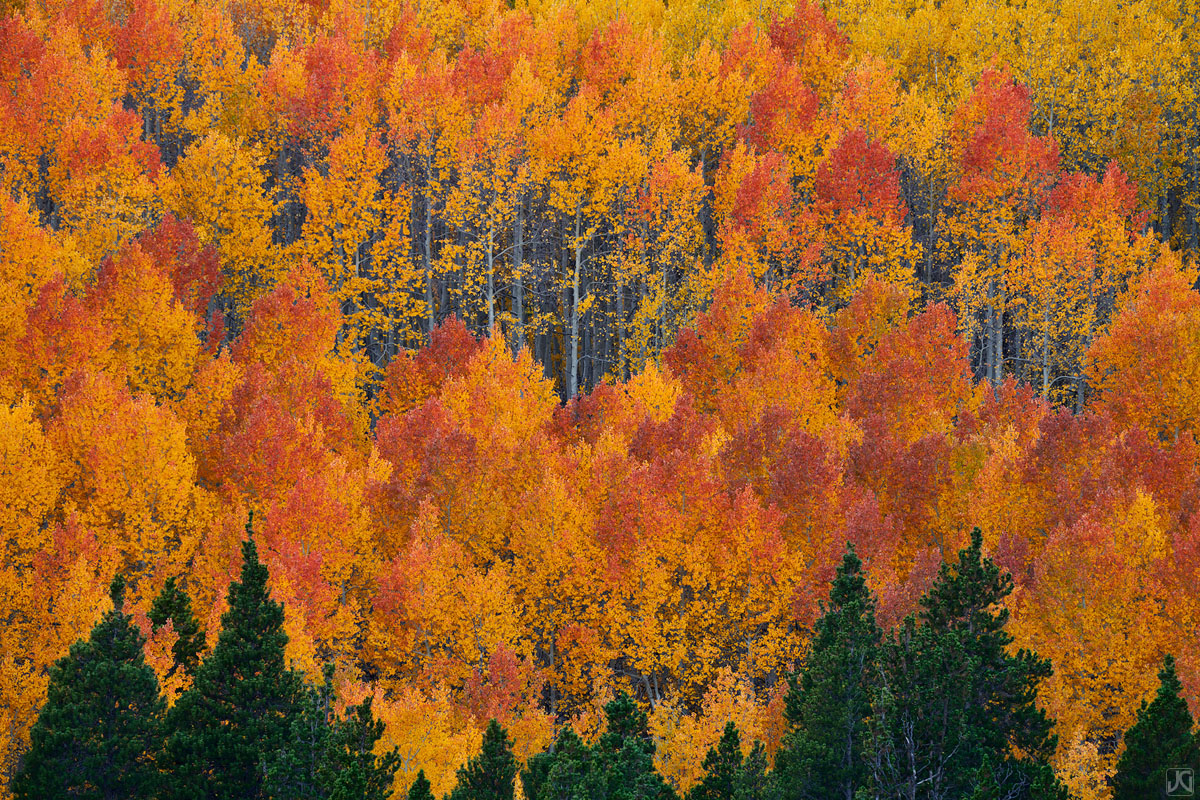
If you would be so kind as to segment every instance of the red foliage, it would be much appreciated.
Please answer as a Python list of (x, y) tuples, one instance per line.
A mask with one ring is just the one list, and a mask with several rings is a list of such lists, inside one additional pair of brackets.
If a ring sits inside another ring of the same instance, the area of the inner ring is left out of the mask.
[(878, 592), (877, 621), (885, 631), (898, 624), (904, 617), (918, 610), (920, 597), (932, 586), (942, 562), (943, 554), (937, 547), (925, 547), (920, 549), (912, 556), (907, 574), (902, 577), (888, 576), (889, 580), (881, 584)]
[(1117, 434), (1109, 417), (1091, 412), (1074, 415), (1063, 408), (1042, 418), (1037, 439), (1021, 464), (1023, 480), (1044, 494), (1047, 529), (1074, 525), (1085, 512), (1094, 511), (1102, 515), (1111, 508), (1115, 497), (1112, 491), (1122, 488), (1104, 484), (1098, 468)]
[(895, 518), (884, 514), (877, 495), (865, 487), (850, 485), (843, 491), (843, 503), (845, 507), (845, 541), (854, 545), (856, 552), (863, 561), (868, 572), (878, 572), (880, 576), (888, 575), (895, 558), (898, 542)]
[(0, 86), (10, 88), (21, 78), (29, 73), (44, 54), (45, 46), (41, 37), (31, 29), (22, 15), (12, 14), (0, 17)]
[(562, 441), (585, 441), (591, 444), (595, 444), (603, 432), (611, 427), (616, 417), (620, 402), (618, 391), (611, 383), (600, 383), (589, 393), (576, 395), (564, 405), (555, 410), (552, 432)]
[(274, 70), (269, 70), (263, 77), (265, 93), (277, 98), (288, 121), (289, 133), (297, 139), (309, 142), (331, 139), (346, 127), (352, 114), (361, 114), (378, 100), (380, 83), (383, 78), (378, 56), (373, 50), (363, 51), (344, 31), (333, 35), (320, 35), (300, 50), (298, 56), (303, 62), (305, 75), (300, 93), (294, 94), (290, 84)]
[(1016, 433), (1020, 444), (1027, 446), (1033, 442), (1039, 434), (1039, 423), (1050, 411), (1049, 402), (1035, 393), (1029, 383), (1020, 383), (1010, 376), (992, 390), (982, 393), (982, 401), (977, 411), (964, 410), (958, 417), (955, 433), (960, 442), (974, 436), (1001, 436), (1010, 426)]
[(235, 387), (228, 407), (221, 416), (221, 423), (209, 444), (209, 458), (202, 461), (207, 480), (224, 487), (227, 494), (255, 497), (265, 500), (285, 495), (303, 475), (327, 465), (331, 453), (353, 453), (359, 443), (344, 405), (334, 395), (328, 377), (310, 364), (291, 359), (272, 372), (258, 362), (247, 365), (242, 381)]
[[(768, 500), (786, 514), (796, 517), (803, 517), (833, 526), (838, 509), (830, 502), (842, 481), (844, 464), (825, 442), (799, 430), (795, 430), (782, 439), (770, 476)], [(765, 415), (761, 422), (763, 428), (772, 422)]]
[(44, 400), (51, 401), (63, 384), (76, 370), (93, 363), (113, 343), (113, 332), (99, 322), (91, 303), (67, 289), (60, 273), (43, 286), (28, 315), (25, 333), (18, 343), (19, 362), (15, 367), (26, 387), (39, 389)]
[(447, 379), (465, 376), (470, 360), (483, 348), (483, 340), (474, 336), (459, 317), (450, 317), (431, 332), (429, 345), (418, 351), (415, 356), (404, 355), (394, 358), (387, 367), (381, 388), (380, 414), (399, 414), (414, 408), (426, 399), (437, 393)]
[(530, 686), (531, 672), (527, 663), (521, 661), (511, 648), (502, 643), (489, 657), (486, 669), (476, 668), (468, 679), (464, 691), (467, 707), (477, 720), (495, 719), (502, 724), (507, 724), (513, 718), (522, 702), (528, 700), (527, 694), (540, 695), (540, 686)]
[(418, 13), (410, 7), (404, 7), (398, 13), (394, 24), (382, 48), (386, 60), (390, 63), (404, 55), (419, 61), (425, 60), (431, 49), (433, 37), (429, 28), (421, 23)]
[(956, 415), (972, 392), (966, 341), (957, 333), (955, 316), (946, 306), (938, 303), (901, 326), (884, 334), (854, 383), (849, 387), (846, 403), (847, 410), (857, 419), (877, 418), (888, 421), (888, 427), (905, 440), (930, 429), (950, 430)]
[(744, 272), (725, 282), (715, 294), (712, 306), (697, 318), (695, 327), (679, 332), (675, 343), (663, 353), (663, 361), (682, 382), (687, 389), (704, 392), (704, 396), (710, 395), (720, 383), (726, 383), (735, 375), (738, 365), (733, 359), (734, 351), (744, 341), (752, 316), (768, 299), (765, 293), (759, 294)]
[(191, 221), (182, 221), (168, 214), (158, 225), (138, 238), (141, 248), (155, 263), (160, 271), (171, 281), (175, 297), (187, 310), (197, 317), (198, 325), (206, 318), (208, 305), (220, 287), (222, 279), (218, 254), (213, 246), (202, 247)]
[[(750, 486), (760, 497), (768, 497), (777, 481), (786, 486), (790, 481), (776, 472), (776, 468), (783, 465), (782, 454), (785, 447), (794, 443), (803, 451), (807, 445), (820, 443), (801, 431), (802, 440), (794, 441), (791, 415), (786, 408), (771, 404), (757, 420), (742, 421), (732, 433), (720, 454), (726, 481), (734, 491)], [(805, 472), (811, 463), (806, 459), (799, 471)]]
[(645, 50), (646, 45), (635, 32), (632, 26), (625, 17), (619, 17), (606, 25), (597, 28), (584, 46), (579, 62), (580, 80), (593, 87), (602, 98), (608, 96), (633, 77)]
[(1048, 190), (1058, 166), (1058, 145), (1052, 138), (1034, 136), (1030, 131), (1029, 120), (1032, 105), (1028, 88), (1015, 82), (1008, 73), (986, 70), (980, 78), (973, 93), (956, 112), (955, 125), (965, 139), (962, 150), (960, 179), (950, 190), (951, 199), (970, 205), (984, 205), (991, 201), (1012, 201), (1019, 198), (1038, 200), (1041, 194)]
[(806, 81), (800, 70), (791, 65), (779, 64), (770, 79), (761, 89), (753, 94), (750, 100), (750, 123), (738, 125), (738, 134), (748, 143), (765, 153), (780, 148), (787, 139), (797, 131), (810, 130), (817, 117), (820, 103), (817, 93)]
[(1072, 173), (1061, 178), (1049, 197), (1047, 208), (1052, 216), (1074, 227), (1084, 227), (1099, 219), (1112, 218), (1126, 220), (1130, 235), (1144, 231), (1148, 222), (1148, 211), (1137, 212), (1138, 186), (1127, 177), (1115, 160), (1110, 162), (1101, 180), (1082, 173)]
[(855, 481), (871, 489), (879, 497), (884, 513), (896, 520), (898, 539), (906, 544), (908, 554), (922, 547), (943, 543), (931, 541), (931, 537), (939, 535), (936, 525), (937, 499), (950, 489), (955, 475), (951, 442), (944, 434), (930, 433), (908, 444), (890, 431), (888, 421), (880, 414), (872, 414), (863, 421), (863, 442), (852, 449), (847, 472)]
[(113, 113), (99, 127), (75, 128), (60, 144), (59, 159), (74, 176), (96, 171), (102, 165), (117, 163), (127, 156), (152, 180), (157, 179), (161, 166), (161, 154), (156, 144), (142, 140), (142, 124), (138, 115), (132, 111), (114, 108)]
[(503, 99), (505, 84), (511, 71), (514, 54), (501, 50), (482, 51), (472, 48), (466, 48), (459, 52), (452, 74), (452, 84), (466, 96), (472, 108), (482, 108), (500, 103)]
[(814, 51), (820, 53), (827, 48), (844, 60), (848, 54), (849, 40), (825, 14), (818, 5), (806, 1), (797, 3), (790, 16), (775, 18), (768, 31), (770, 42), (789, 62), (802, 63)]
[(410, 412), (400, 415), (389, 415), (380, 419), (376, 427), (376, 443), (381, 456), (393, 464), (393, 471), (386, 481), (371, 488), (372, 501), (380, 514), (394, 530), (406, 531), (416, 517), (417, 508), (423, 500), (432, 499), (435, 503), (446, 498), (453, 490), (455, 477), (469, 475), (473, 472), (477, 451), (475, 439), (463, 431), (438, 399), (433, 396)]
[(312, 267), (306, 265), (283, 280), (270, 292), (254, 301), (243, 332), (230, 348), (234, 359), (241, 363), (257, 362), (270, 366), (286, 359), (293, 359), (307, 363), (315, 362), (334, 349), (336, 334), (341, 324), (341, 316), (323, 279)]
[(690, 395), (684, 392), (678, 399), (670, 417), (661, 423), (646, 417), (638, 427), (631, 440), (629, 450), (631, 456), (645, 462), (675, 461), (684, 455), (699, 448), (700, 443), (715, 428), (715, 421), (697, 410)]
[(124, 24), (115, 31), (115, 56), (119, 67), (128, 73), (132, 82), (139, 86), (149, 81), (151, 71), (180, 63), (184, 55), (183, 45), (179, 33), (172, 23), (168, 12), (154, 0), (133, 0)]
[(315, 472), (299, 474), (293, 485), (268, 509), (261, 536), (267, 552), (272, 556), (272, 572), (289, 581), (294, 598), (301, 603), (307, 616), (315, 620), (333, 615), (338, 608), (339, 594), (322, 573), (327, 563), (348, 563), (350, 555), (344, 534), (350, 518), (349, 511), (336, 486), (331, 486), (327, 477)]
[(63, 523), (54, 524), (52, 534), (53, 545), (48, 549), (35, 552), (32, 557), (34, 573), (28, 580), (31, 586), (42, 588), (45, 593), (41, 606), (47, 608), (53, 608), (58, 598), (54, 598), (54, 593), (70, 583), (69, 569), (82, 559), (84, 563), (99, 565), (114, 561), (116, 555), (108, 548), (104, 547), (94, 531), (81, 525), (76, 515), (72, 515)]
[(817, 171), (814, 188), (816, 210), (821, 214), (846, 215), (861, 210), (873, 218), (892, 225), (900, 225), (907, 213), (907, 207), (900, 195), (900, 185), (895, 156), (885, 145), (869, 140), (863, 129), (855, 129), (844, 134)]

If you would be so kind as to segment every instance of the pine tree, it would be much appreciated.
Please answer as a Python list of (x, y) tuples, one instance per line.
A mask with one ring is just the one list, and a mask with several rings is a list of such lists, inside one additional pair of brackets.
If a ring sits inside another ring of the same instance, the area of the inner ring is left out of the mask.
[(586, 747), (569, 727), (561, 731), (552, 750), (532, 757), (521, 776), (526, 796), (530, 800), (608, 800), (615, 797), (624, 800), (672, 800), (676, 795), (654, 769), (655, 744), (649, 734), (646, 715), (628, 695), (623, 692), (605, 706), (606, 728), (593, 747)]
[(324, 683), (319, 687), (306, 685), (302, 693), (299, 710), (291, 719), (289, 733), (285, 746), (273, 752), (264, 753), (265, 793), (274, 800), (323, 800), (329, 796), (320, 773), (329, 746), (333, 698), (333, 665), (327, 665), (324, 674)]
[(810, 653), (799, 676), (792, 677), (785, 703), (789, 729), (776, 760), (777, 780), (787, 798), (852, 800), (858, 788), (867, 784), (869, 773), (863, 753), (863, 739), (874, 696), (876, 668), (882, 634), (876, 622), (874, 602), (867, 587), (861, 561), (849, 546), (832, 585), (829, 602), (816, 624)]
[(597, 739), (595, 749), (600, 756), (613, 756), (624, 748), (627, 743), (633, 742), (639, 743), (648, 755), (653, 755), (654, 745), (648, 734), (648, 722), (646, 714), (628, 694), (623, 691), (605, 705), (605, 730)]
[(335, 693), (333, 684), (334, 666), (327, 663), (324, 672), (324, 681), (320, 687), (305, 685), (299, 712), (292, 718), (289, 736), (285, 746), (276, 752), (266, 754), (264, 761), (267, 794), (274, 800), (386, 800), (390, 795), (400, 757), (395, 749), (381, 755), (374, 754), (375, 745), (384, 733), (384, 723), (374, 718), (371, 697), (359, 705), (348, 707), (342, 719), (336, 719), (334, 713)]
[(260, 562), (248, 522), (240, 581), (229, 586), (229, 610), (222, 616), (222, 630), (209, 656), (198, 666), (192, 686), (182, 693), (167, 717), (169, 733), (168, 752), (174, 772), (174, 793), (177, 798), (202, 798), (214, 800), (256, 800), (264, 797), (264, 766), (267, 759), (287, 746), (293, 721), (301, 710), (303, 684), (297, 673), (286, 667), (283, 606), (271, 600), (267, 589), (268, 569)]
[(756, 740), (753, 744), (751, 751), (744, 761), (741, 780), (733, 796), (735, 800), (766, 800), (776, 796), (775, 787), (767, 770), (768, 765), (766, 751), (762, 742)]
[(737, 726), (731, 721), (726, 724), (722, 737), (717, 746), (709, 750), (703, 763), (705, 774), (701, 781), (688, 793), (688, 800), (730, 800), (734, 798), (743, 780), (743, 758)]
[(622, 692), (605, 706), (606, 729), (592, 750), (588, 772), (583, 784), (584, 796), (598, 800), (613, 797), (627, 798), (631, 800), (668, 800), (676, 795), (654, 769), (655, 744), (649, 734), (646, 715), (626, 693)]
[(1167, 797), (1167, 771), (1173, 769), (1193, 769), (1193, 774), (1200, 773), (1200, 749), (1192, 731), (1193, 721), (1186, 701), (1181, 696), (1182, 686), (1177, 676), (1173, 656), (1167, 654), (1159, 674), (1160, 685), (1154, 700), (1148, 705), (1143, 701), (1135, 723), (1124, 735), (1125, 748), (1112, 779), (1113, 800), (1147, 800)]
[(563, 726), (550, 749), (531, 757), (521, 775), (522, 786), (527, 800), (571, 800), (577, 788), (581, 786), (589, 768), (590, 751), (570, 726)]
[(450, 800), (512, 800), (517, 769), (517, 765), (505, 730), (493, 719), (489, 724), (484, 734), (481, 752), (458, 771), (456, 786), (450, 796)]
[[(561, 731), (549, 748), (530, 757), (519, 774), (522, 785), (523, 794), (527, 800), (540, 800), (543, 796), (543, 792), (547, 792), (548, 780), (551, 770), (556, 766), (556, 757), (563, 734)], [(565, 727), (564, 731), (570, 730), (569, 726)], [(546, 794), (547, 798), (554, 795)]]
[(206, 646), (206, 638), (193, 612), (190, 597), (178, 587), (174, 576), (166, 581), (163, 589), (155, 599), (149, 614), (152, 626), (152, 630), (156, 631), (170, 621), (177, 638), (172, 648), (174, 662), (168, 674), (170, 676), (181, 670), (188, 676), (193, 676), (200, 661), (200, 657)]
[(426, 777), (423, 770), (419, 770), (418, 774), (407, 794), (407, 800), (434, 800), (430, 783)]
[(16, 800), (52, 800), (74, 798), (93, 800), (136, 800), (158, 797), (163, 777), (156, 761), (161, 744), (164, 703), (154, 671), (144, 663), (143, 639), (123, 610), (124, 580), (117, 575), (110, 588), (113, 607), (92, 630), (88, 640), (76, 642), (51, 670), (47, 699), (31, 732), (31, 745), (11, 786)]
[(1028, 651), (1008, 652), (1012, 640), (1005, 630), (1009, 612), (1000, 605), (1012, 589), (1012, 579), (982, 554), (982, 535), (976, 528), (970, 545), (959, 553), (956, 565), (943, 564), (936, 582), (921, 601), (920, 625), (914, 617), (907, 618), (881, 648), (879, 675), (881, 682), (871, 726), (870, 750), (875, 793), (920, 798), (972, 797), (978, 791), (1008, 798), (1066, 798), (1066, 790), (1054, 776), (1049, 761), (1056, 744), (1051, 722), (1036, 705), (1037, 685), (1052, 673), (1049, 662)]
[(400, 755), (395, 748), (381, 755), (375, 755), (375, 745), (384, 734), (384, 723), (373, 716), (372, 697), (367, 697), (360, 705), (348, 707), (344, 717), (336, 722), (331, 729), (318, 773), (322, 787), (326, 790), (329, 800), (387, 800), (391, 795), (395, 774), (401, 763)]

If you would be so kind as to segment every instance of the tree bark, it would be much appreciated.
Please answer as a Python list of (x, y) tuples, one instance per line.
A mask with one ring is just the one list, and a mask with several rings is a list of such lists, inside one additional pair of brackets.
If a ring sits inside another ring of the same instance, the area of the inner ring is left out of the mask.
[(432, 199), (430, 195), (431, 188), (427, 183), (424, 201), (424, 208), (425, 212), (423, 238), (423, 264), (425, 276), (426, 329), (427, 335), (431, 334), (435, 326), (435, 317), (433, 297), (432, 244)]
[(523, 269), (524, 247), (523, 237), (524, 217), (524, 204), (522, 198), (517, 204), (514, 225), (513, 277), (514, 285), (513, 294), (516, 323), (515, 339), (519, 343), (524, 342), (524, 284)]
[(574, 266), (572, 280), (570, 343), (571, 349), (569, 371), (568, 398), (576, 396), (578, 389), (579, 335), (580, 280), (582, 263), (582, 249), (580, 237), (581, 219), (581, 209), (577, 209), (575, 217), (573, 246), (574, 254)]
[(489, 225), (487, 241), (487, 277), (486, 296), (488, 320), (488, 333), (491, 334), (495, 324), (494, 301), (494, 232), (491, 226)]

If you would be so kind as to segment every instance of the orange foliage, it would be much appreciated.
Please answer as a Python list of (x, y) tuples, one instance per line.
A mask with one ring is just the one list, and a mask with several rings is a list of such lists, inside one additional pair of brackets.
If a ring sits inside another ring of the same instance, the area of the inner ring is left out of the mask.
[[(869, 56), (817, 5), (801, 1), (783, 16), (734, 2), (687, 36), (688, 2), (613, 14), (606, 5), (435, 1), (423, 5), (142, 0), (109, 4), (39, 0), (0, 18), (0, 783), (15, 769), (52, 663), (101, 613), (113, 572), (127, 573), (135, 618), (168, 577), (181, 576), (209, 633), (218, 623), (249, 510), (286, 619), (290, 659), (315, 676), (331, 660), (347, 697), (371, 696), (401, 757), (400, 790), (423, 768), (442, 795), (494, 716), (506, 724), (520, 759), (546, 746), (557, 724), (595, 733), (603, 700), (624, 687), (648, 705), (662, 772), (685, 790), (729, 718), (774, 753), (783, 733), (783, 679), (797, 664), (845, 543), (856, 545), (888, 626), (907, 614), (973, 525), (1017, 583), (1011, 604), (1016, 641), (1055, 660), (1044, 703), (1061, 723), (1060, 765), (1073, 785), (1094, 793), (1116, 757), (1110, 743), (1148, 692), (1159, 656), (1200, 633), (1194, 588), (1200, 570), (1200, 301), (1193, 267), (1159, 247), (1146, 219), (1194, 216), (1195, 197), (1175, 193), (1157, 210), (1116, 162), (1091, 174), (1063, 172), (1040, 95), (994, 67), (951, 91), (921, 89), (899, 58)], [(1200, 699), (1200, 655), (1176, 653), (1190, 701)], [(152, 636), (148, 659), (162, 672), (173, 632)]]

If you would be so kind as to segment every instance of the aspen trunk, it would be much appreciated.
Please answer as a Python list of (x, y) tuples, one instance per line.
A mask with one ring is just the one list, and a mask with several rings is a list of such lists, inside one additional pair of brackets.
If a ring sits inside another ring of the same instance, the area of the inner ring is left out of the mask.
[(1043, 309), (1043, 316), (1042, 357), (1042, 395), (1044, 399), (1048, 399), (1050, 381), (1049, 348), (1048, 328), (1049, 324), (1048, 313), (1048, 309)]
[(489, 226), (487, 245), (487, 276), (486, 295), (488, 322), (488, 331), (490, 336), (495, 324), (494, 303), (494, 235), (493, 230)]
[(570, 343), (571, 348), (569, 374), (568, 397), (576, 396), (578, 388), (579, 340), (579, 311), (580, 299), (579, 295), (582, 255), (582, 244), (580, 240), (581, 210), (577, 210), (574, 225), (574, 266), (572, 280), (572, 291)]
[(435, 318), (433, 296), (433, 279), (431, 245), (432, 211), (432, 201), (429, 193), (432, 189), (427, 186), (425, 197), (425, 212), (423, 246), (423, 263), (425, 275), (425, 298), (427, 313), (427, 334), (431, 334), (435, 326)]
[(513, 268), (514, 294), (514, 311), (516, 319), (516, 326), (515, 337), (518, 343), (523, 342), (524, 338), (524, 297), (523, 264), (524, 249), (523, 236), (523, 201), (518, 201), (517, 206), (514, 227), (514, 245)]
[(570, 296), (571, 287), (567, 279), (570, 269), (570, 260), (571, 248), (566, 247), (566, 239), (570, 226), (564, 218), (561, 222), (560, 238), (563, 243), (558, 249), (558, 258), (561, 280), (557, 281), (560, 285), (557, 290), (560, 312), (559, 316), (562, 320), (562, 336), (555, 335), (550, 343), (548, 352), (551, 358), (556, 358), (554, 365), (555, 374), (560, 376), (565, 397), (569, 399), (571, 380), (570, 372), (569, 343), (570, 331), (567, 322), (568, 313), (572, 300)]
[[(1085, 397), (1085, 379), (1083, 373), (1083, 365), (1079, 364), (1075, 378), (1076, 390), (1075, 405), (1074, 410), (1076, 414), (1081, 413)], [(1092, 332), (1089, 325), (1089, 329), (1084, 338), (1082, 351), (1086, 353), (1090, 343)]]
[(624, 334), (625, 316), (625, 306), (624, 302), (625, 286), (618, 286), (617, 297), (616, 355), (620, 380), (627, 380), (625, 360), (625, 340)]
[(988, 287), (987, 334), (987, 373), (989, 379), (994, 386), (1001, 381), (1003, 373), (1003, 343), (1002, 339), (1003, 325), (1003, 313), (999, 306), (1003, 296), (993, 280)]
[(1187, 206), (1187, 216), (1189, 228), (1189, 247), (1194, 253), (1200, 245), (1200, 226), (1197, 219), (1197, 192), (1200, 188), (1200, 162), (1198, 162), (1195, 143), (1193, 143), (1190, 155), (1190, 201)]
[[(638, 297), (638, 308), (643, 308), (646, 301), (646, 288), (644, 279), (639, 280)], [(639, 356), (641, 361), (644, 363), (647, 357), (647, 349), (648, 337), (643, 335), (641, 350)]]

